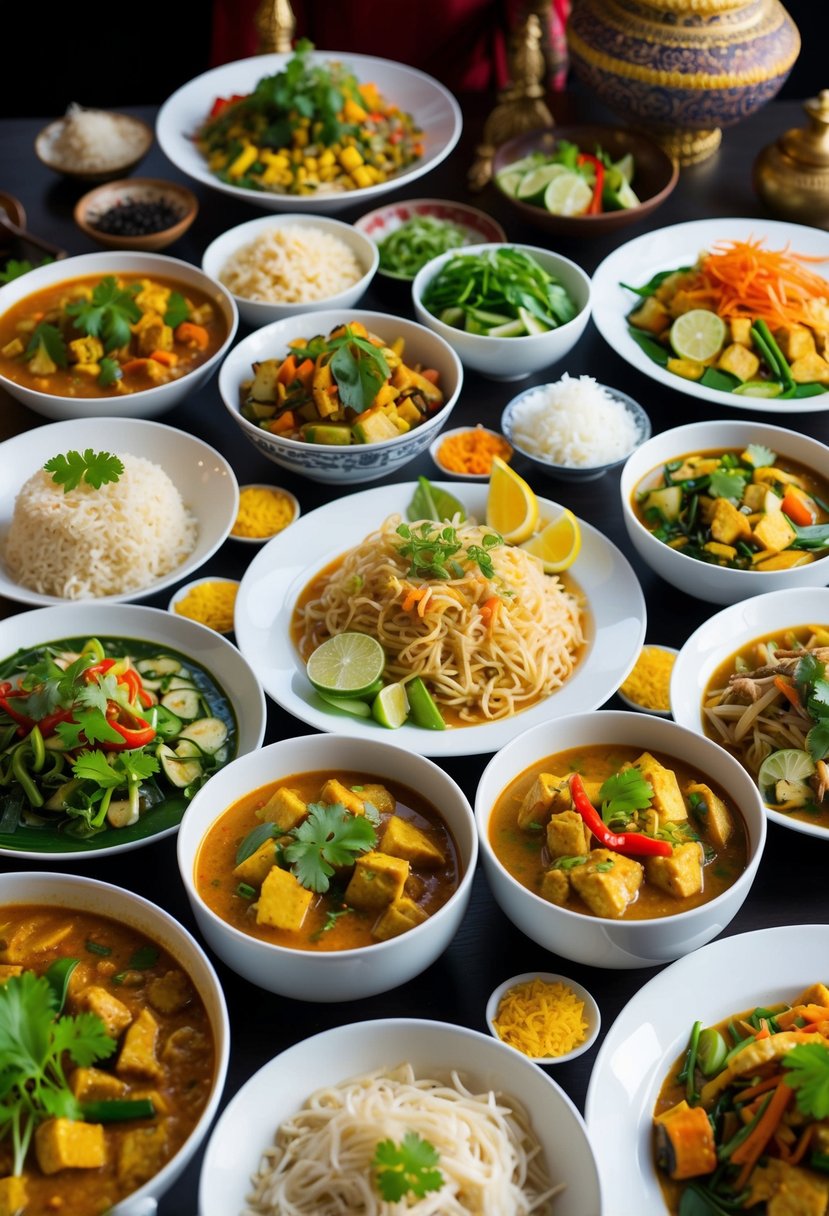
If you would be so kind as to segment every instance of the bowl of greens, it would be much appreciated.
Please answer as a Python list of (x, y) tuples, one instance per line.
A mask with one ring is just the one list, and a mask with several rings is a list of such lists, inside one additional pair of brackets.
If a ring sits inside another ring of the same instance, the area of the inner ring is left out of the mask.
[(452, 250), (431, 260), (418, 273), (411, 287), (416, 318), (453, 346), (465, 367), (497, 380), (518, 380), (558, 363), (575, 345), (587, 325), (591, 307), (590, 277), (573, 261), (541, 247), (508, 243), (488, 243)]
[(376, 243), (379, 253), (378, 274), (388, 279), (410, 284), (419, 270), (434, 257), (462, 246), (484, 242), (503, 242), (507, 239), (503, 228), (486, 213), (465, 203), (435, 199), (414, 199), (388, 204), (368, 212), (355, 222), (355, 228)]

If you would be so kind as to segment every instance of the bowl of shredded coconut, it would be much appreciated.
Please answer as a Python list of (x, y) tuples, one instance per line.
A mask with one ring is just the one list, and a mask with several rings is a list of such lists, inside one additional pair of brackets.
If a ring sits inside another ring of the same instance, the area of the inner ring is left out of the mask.
[(353, 308), (365, 293), (376, 272), (380, 255), (374, 242), (350, 224), (324, 216), (288, 213), (252, 220), (226, 231), (210, 244), (203, 255), (202, 270), (233, 294), (243, 321), (255, 328), (301, 313), (340, 307)]
[(501, 421), (502, 431), (517, 453), (551, 476), (564, 480), (587, 480), (597, 478), (624, 462), (633, 450), (649, 438), (651, 431), (650, 419), (642, 407), (633, 399), (620, 391), (602, 385), (588, 375), (572, 377), (565, 373), (557, 382), (527, 389), (511, 400), (504, 410)]
[(91, 182), (112, 180), (132, 171), (148, 152), (154, 138), (152, 129), (138, 117), (103, 109), (84, 108), (72, 102), (64, 116), (48, 124), (35, 139), (35, 152), (42, 163), (57, 173)]

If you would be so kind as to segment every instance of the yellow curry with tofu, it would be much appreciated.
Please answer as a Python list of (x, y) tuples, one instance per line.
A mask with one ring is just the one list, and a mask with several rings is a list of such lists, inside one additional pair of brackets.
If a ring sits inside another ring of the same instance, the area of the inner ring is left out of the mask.
[(740, 813), (706, 775), (677, 760), (627, 746), (606, 745), (577, 748), (549, 757), (522, 773), (501, 793), (490, 820), (490, 842), (498, 860), (517, 881), (540, 897), (565, 908), (596, 917), (635, 920), (650, 919), (683, 912), (715, 898), (734, 883), (747, 865), (747, 833)]
[(750, 1212), (755, 1216), (824, 1216), (829, 1208), (829, 1112), (825, 1084), (829, 1063), (829, 987), (818, 981), (787, 1001), (737, 1012), (712, 1027), (697, 1021), (691, 1026), (687, 1049), (671, 1068), (658, 1096), (653, 1115), (654, 1150), (659, 1181), (670, 1215)]
[(746, 449), (692, 453), (674, 458), (647, 474), (635, 487), (631, 505), (638, 519), (656, 539), (689, 557), (728, 568), (764, 572), (786, 570), (814, 562), (829, 551), (829, 481), (812, 470), (761, 445), (752, 443)]
[[(128, 925), (73, 909), (19, 905), (0, 908), (0, 1059), (5, 1081), (0, 1106), (0, 1216), (99, 1216), (157, 1174), (185, 1143), (204, 1110), (215, 1079), (214, 1045), (208, 1015), (191, 981), (173, 957)], [(19, 1144), (11, 1133), (16, 1120)]]
[(455, 841), (437, 810), (412, 789), (356, 772), (313, 772), (293, 775), (249, 793), (233, 805), (207, 830), (195, 861), (195, 883), (200, 896), (215, 913), (240, 931), (276, 945), (311, 951), (335, 951), (359, 948), (397, 936), (420, 924), (445, 904), (460, 883), (460, 863)]
[(198, 368), (215, 354), (227, 337), (227, 325), (220, 308), (205, 293), (185, 283), (157, 276), (126, 274), (82, 277), (54, 284), (19, 301), (0, 317), (0, 375), (28, 388), (55, 396), (84, 398), (119, 397), (172, 381)]

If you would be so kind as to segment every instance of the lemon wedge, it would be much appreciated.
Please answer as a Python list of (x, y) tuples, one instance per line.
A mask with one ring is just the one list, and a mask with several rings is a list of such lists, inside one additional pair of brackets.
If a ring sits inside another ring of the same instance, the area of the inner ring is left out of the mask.
[(541, 559), (546, 574), (559, 573), (568, 569), (576, 560), (581, 548), (581, 533), (578, 521), (570, 510), (564, 509), (561, 515), (553, 521), (546, 524), (541, 530), (520, 546)]
[(501, 534), (507, 543), (520, 544), (531, 537), (537, 526), (539, 511), (537, 498), (528, 483), (499, 457), (495, 456), (492, 462), (486, 511), (486, 524)]

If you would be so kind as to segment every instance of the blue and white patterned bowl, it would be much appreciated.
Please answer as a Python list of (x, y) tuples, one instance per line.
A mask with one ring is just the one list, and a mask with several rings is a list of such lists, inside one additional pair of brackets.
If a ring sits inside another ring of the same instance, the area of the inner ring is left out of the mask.
[[(259, 329), (238, 344), (227, 357), (219, 373), (219, 390), (228, 412), (252, 444), (278, 466), (318, 482), (344, 484), (368, 482), (394, 472), (428, 449), (429, 445), (448, 420), (462, 387), (463, 373), (459, 357), (444, 339), (417, 323), (388, 314), (356, 309), (336, 309), (293, 316)], [(252, 364), (268, 358), (285, 358), (292, 340), (326, 334), (341, 324), (358, 321), (390, 345), (401, 337), (404, 342), (403, 359), (408, 363), (437, 369), (446, 403), (427, 420), (404, 435), (380, 442), (342, 447), (312, 444), (275, 435), (246, 420), (240, 412), (242, 384), (252, 378)]]

